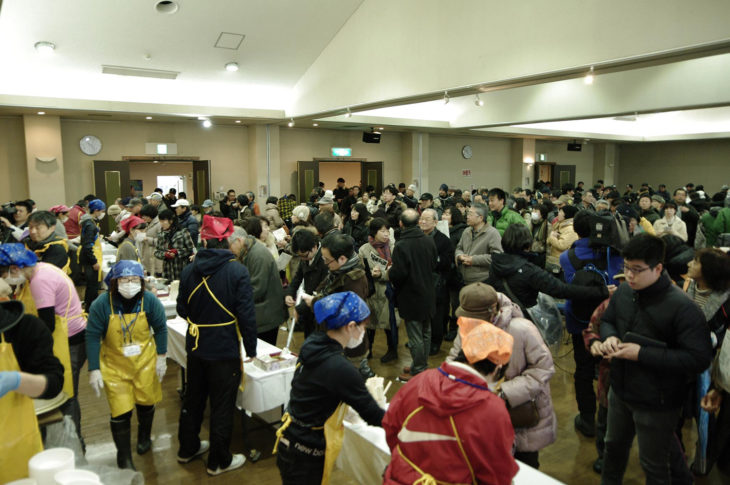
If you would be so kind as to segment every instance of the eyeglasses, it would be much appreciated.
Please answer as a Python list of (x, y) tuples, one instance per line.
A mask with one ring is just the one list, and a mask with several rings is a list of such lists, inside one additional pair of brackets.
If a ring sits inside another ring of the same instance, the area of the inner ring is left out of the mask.
[(116, 280), (120, 283), (129, 283), (136, 282), (140, 281), (138, 276), (129, 276), (127, 277), (121, 277)]
[(631, 273), (635, 275), (638, 275), (648, 270), (652, 269), (652, 267), (648, 266), (644, 268), (632, 268), (628, 266), (624, 265), (623, 267), (624, 271), (625, 274), (630, 272)]
[(334, 258), (327, 260), (323, 255), (322, 260), (326, 265), (332, 264), (331, 263), (337, 260), (334, 259)]

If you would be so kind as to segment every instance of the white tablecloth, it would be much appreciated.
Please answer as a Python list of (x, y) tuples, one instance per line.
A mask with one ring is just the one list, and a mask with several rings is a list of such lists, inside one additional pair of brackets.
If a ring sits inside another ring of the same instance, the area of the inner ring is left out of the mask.
[(169, 319), (177, 317), (176, 310), (176, 300), (171, 299), (167, 296), (163, 297), (157, 297), (163, 305), (165, 309), (166, 317)]
[(109, 255), (113, 256), (117, 256), (116, 255), (117, 248), (113, 245), (105, 241), (102, 241), (102, 252), (103, 256)]
[[(386, 441), (384, 429), (363, 424), (355, 425), (346, 422), (342, 449), (336, 462), (337, 466), (357, 482), (362, 485), (381, 484), (383, 472), (390, 462), (391, 455)], [(517, 460), (520, 468), (512, 483), (518, 485), (559, 485), (563, 483)]]
[[(238, 393), (237, 402), (237, 408), (259, 414), (288, 403), (294, 371), (295, 367), (274, 371), (265, 371), (244, 360), (244, 372), (246, 377), (245, 390)], [(188, 328), (187, 324), (181, 317), (168, 320), (168, 356), (182, 367), (186, 367), (185, 335)], [(259, 339), (257, 343), (257, 356), (268, 355), (282, 350)], [(241, 344), (241, 351), (245, 358), (245, 350)]]

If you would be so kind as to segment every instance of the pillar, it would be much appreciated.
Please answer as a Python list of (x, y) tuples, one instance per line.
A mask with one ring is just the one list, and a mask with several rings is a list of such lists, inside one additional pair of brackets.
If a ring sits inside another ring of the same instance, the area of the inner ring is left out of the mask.
[(597, 180), (602, 179), (606, 185), (612, 185), (617, 183), (618, 177), (619, 159), (618, 148), (615, 143), (601, 143), (594, 146), (593, 183)]
[(26, 153), (26, 163), (30, 198), (35, 201), (38, 209), (48, 210), (52, 205), (66, 203), (62, 144), (60, 116), (23, 115)]
[(279, 126), (270, 125), (252, 125), (248, 127), (249, 167), (249, 178), (252, 190), (256, 195), (260, 206), (265, 203), (265, 199), (271, 195), (280, 195), (282, 189), (280, 159)]
[(510, 193), (515, 187), (519, 187), (532, 189), (535, 183), (534, 176), (535, 146), (535, 139), (529, 138), (512, 139), (510, 163), (510, 185), (507, 189)]
[(402, 179), (407, 185), (416, 184), (419, 194), (426, 192), (433, 191), (429, 186), (429, 163), (430, 141), (429, 134), (425, 133), (405, 133), (403, 136), (404, 158), (402, 164)]

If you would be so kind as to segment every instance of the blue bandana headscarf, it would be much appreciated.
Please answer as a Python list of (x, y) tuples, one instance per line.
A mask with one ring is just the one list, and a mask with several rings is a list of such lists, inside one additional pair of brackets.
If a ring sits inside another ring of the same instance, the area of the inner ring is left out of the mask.
[(326, 325), (327, 329), (336, 329), (346, 325), (352, 321), (359, 323), (367, 319), (370, 315), (370, 310), (365, 302), (358, 295), (351, 291), (336, 293), (325, 297), (315, 302), (314, 307), (314, 312), (316, 320), (321, 324)]
[(29, 250), (22, 243), (7, 243), (0, 245), (0, 266), (9, 266), (13, 265), (22, 268), (33, 266), (37, 263), (37, 257), (35, 253)]
[(137, 276), (144, 279), (144, 270), (142, 266), (139, 262), (132, 260), (122, 260), (114, 265), (104, 280), (104, 281), (108, 287), (111, 281), (122, 277), (133, 276)]

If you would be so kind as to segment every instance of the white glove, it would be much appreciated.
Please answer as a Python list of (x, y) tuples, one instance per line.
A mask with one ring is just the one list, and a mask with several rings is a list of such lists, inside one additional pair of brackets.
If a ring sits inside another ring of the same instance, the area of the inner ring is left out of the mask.
[(92, 388), (95, 392), (97, 397), (101, 397), (101, 391), (104, 387), (102, 375), (100, 370), (94, 370), (89, 372), (89, 382)]
[(156, 365), (156, 373), (160, 382), (162, 382), (167, 369), (166, 358), (166, 354), (164, 355), (158, 355)]

